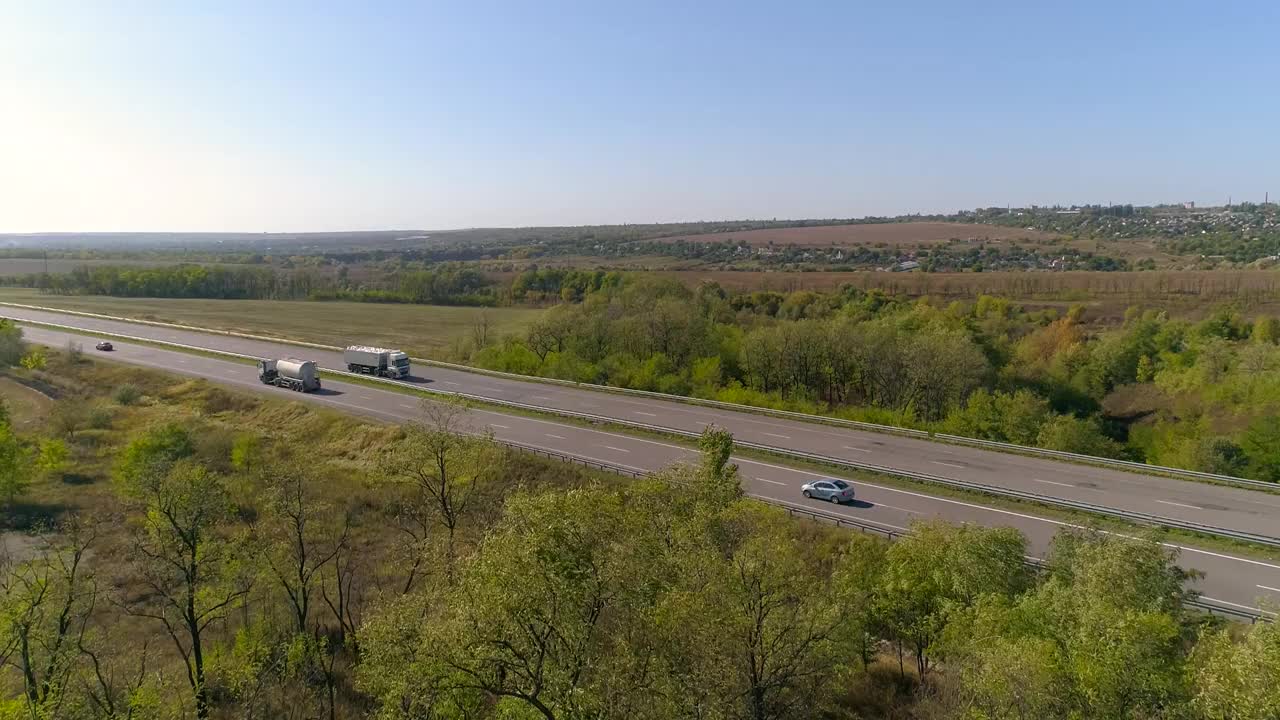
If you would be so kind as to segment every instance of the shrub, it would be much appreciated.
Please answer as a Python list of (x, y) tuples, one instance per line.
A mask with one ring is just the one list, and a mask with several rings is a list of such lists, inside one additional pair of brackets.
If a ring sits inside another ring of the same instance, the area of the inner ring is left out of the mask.
[(117, 387), (112, 395), (113, 399), (119, 404), (123, 406), (133, 405), (140, 400), (142, 394), (140, 389), (135, 385), (128, 382)]

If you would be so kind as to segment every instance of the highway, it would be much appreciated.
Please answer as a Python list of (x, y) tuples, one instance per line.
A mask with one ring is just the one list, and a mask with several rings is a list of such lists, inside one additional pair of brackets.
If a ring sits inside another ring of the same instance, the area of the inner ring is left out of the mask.
[[(942, 443), (908, 437), (663, 400), (539, 382), (511, 379), (452, 369), (418, 365), (410, 383), (502, 401), (517, 402), (550, 410), (581, 412), (623, 421), (638, 422), (694, 433), (713, 423), (730, 431), (738, 440), (788, 451), (806, 452), (903, 471), (922, 473), (1138, 513), (1164, 517), (1280, 539), (1280, 496), (1245, 488), (1211, 484)], [(0, 306), (0, 316), (185, 344), (263, 357), (300, 357), (317, 361), (321, 368), (345, 370), (340, 353), (288, 344), (60, 313)]]
[[(991, 526), (1012, 526), (1027, 535), (1034, 555), (1044, 554), (1052, 537), (1065, 523), (1024, 512), (985, 507), (978, 502), (932, 496), (923, 492), (881, 486), (854, 480), (858, 502), (845, 507), (803, 499), (798, 487), (819, 475), (780, 464), (737, 457), (747, 492), (756, 497), (816, 509), (892, 529), (905, 530), (911, 520), (936, 517)], [(165, 370), (283, 399), (301, 401), (390, 422), (404, 422), (421, 416), (417, 400), (407, 394), (325, 378), (322, 392), (305, 395), (259, 384), (254, 367), (236, 362), (115, 340), (116, 352), (101, 355), (106, 359)], [(695, 458), (692, 450), (672, 443), (629, 436), (550, 420), (510, 415), (476, 409), (469, 416), (475, 429), (487, 429), (499, 440), (640, 471), (649, 471)], [(1202, 571), (1206, 576), (1196, 585), (1208, 601), (1231, 607), (1256, 608), (1261, 598), (1273, 604), (1280, 602), (1280, 564), (1184, 545), (1168, 545), (1180, 551), (1182, 566)], [(578, 393), (577, 410), (590, 400), (593, 412), (653, 412), (655, 420), (706, 424), (676, 410), (710, 414), (706, 421), (728, 426), (722, 411), (654, 402), (534, 383), (516, 383), (530, 386), (523, 391), (548, 397), (542, 404), (552, 407), (560, 393)], [(258, 347), (251, 351), (238, 339), (129, 324), (98, 331), (142, 336), (267, 356), (302, 355), (324, 362), (324, 354), (286, 346)], [(792, 424), (822, 437), (848, 434), (842, 430), (749, 416), (752, 432), (801, 433)], [(91, 348), (94, 336), (29, 326), (23, 329), (28, 340), (58, 348), (75, 341)], [(457, 372), (438, 372), (433, 368), (428, 371), (431, 383), (463, 382), (445, 378), (470, 377), (470, 392), (489, 387), (489, 391), (514, 392), (496, 378)], [(888, 455), (899, 437), (867, 435), (868, 450)], [(927, 442), (914, 441), (938, 452), (955, 453), (954, 464), (974, 471), (966, 448), (934, 448)], [(84, 323), (88, 319), (71, 316), (41, 317), (40, 322)], [(1014, 462), (1044, 463), (1016, 456), (998, 455)], [(1109, 472), (1063, 465), (1064, 471)], [(1175, 488), (1190, 483), (1159, 479)], [(1209, 490), (1230, 489), (1205, 486)]]

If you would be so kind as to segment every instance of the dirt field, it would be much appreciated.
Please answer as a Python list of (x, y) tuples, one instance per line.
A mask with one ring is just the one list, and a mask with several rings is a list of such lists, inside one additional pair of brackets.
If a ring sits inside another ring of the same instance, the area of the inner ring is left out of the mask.
[(758, 247), (772, 244), (776, 246), (792, 245), (808, 247), (823, 247), (885, 244), (891, 246), (940, 245), (954, 239), (963, 241), (978, 240), (1001, 241), (1016, 240), (1045, 241), (1055, 238), (1052, 234), (1026, 229), (962, 223), (932, 222), (907, 222), (901, 223), (843, 225), (759, 230), (673, 237), (668, 240), (684, 240), (695, 242), (734, 240)]

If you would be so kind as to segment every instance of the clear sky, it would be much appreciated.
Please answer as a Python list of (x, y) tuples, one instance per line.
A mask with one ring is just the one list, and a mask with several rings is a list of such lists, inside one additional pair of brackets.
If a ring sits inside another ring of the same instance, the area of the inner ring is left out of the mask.
[(882, 2), (657, 2), (241, 2), (0, 0), (0, 232), (168, 230), (282, 231), (610, 223), (735, 218), (842, 217), (1034, 203), (1261, 200), (1264, 191), (1280, 195), (1280, 1)]

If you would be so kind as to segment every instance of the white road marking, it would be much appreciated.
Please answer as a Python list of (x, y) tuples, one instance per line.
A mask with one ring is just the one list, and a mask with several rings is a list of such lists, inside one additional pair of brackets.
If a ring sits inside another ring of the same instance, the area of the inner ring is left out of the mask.
[(604, 448), (619, 452), (626, 453), (630, 453), (630, 450), (622, 448), (611, 446), (602, 446)]
[(1280, 588), (1277, 588), (1259, 584), (1255, 586), (1260, 589), (1280, 593)]
[(857, 451), (865, 453), (869, 453), (874, 452), (869, 449), (851, 446), (844, 446), (844, 450), (845, 449)]
[(551, 398), (546, 396), (538, 395), (534, 395), (536, 396), (531, 396), (531, 399), (545, 401), (551, 400)]
[(450, 385), (457, 386), (459, 383), (451, 381), (440, 381), (444, 384)]
[(791, 439), (790, 436), (773, 433), (766, 433), (768, 432), (762, 434), (769, 436), (784, 439)]
[(788, 483), (780, 481), (773, 480), (761, 477), (758, 477), (757, 480), (772, 484), (783, 486), (789, 485)]
[(1076, 486), (1072, 485), (1068, 483), (1064, 483), (1040, 479), (1038, 478), (1032, 478), (1033, 481), (1046, 484), (1056, 485), (1058, 486), (1075, 488)]
[(510, 429), (510, 427), (508, 426), (494, 423), (490, 423), (490, 426), (493, 427), (504, 429)]
[(563, 436), (555, 435), (556, 434), (545, 433), (545, 436), (548, 437), (560, 440), (564, 440), (567, 439)]
[(650, 417), (656, 417), (658, 416), (654, 413), (639, 411), (633, 411), (635, 414)]
[(1184, 508), (1201, 510), (1205, 508), (1203, 508), (1198, 506), (1174, 502), (1161, 500), (1156, 500), (1156, 502), (1163, 504)]
[(939, 461), (931, 461), (933, 464), (955, 468), (963, 469), (966, 467), (963, 465)]
[[(1202, 595), (1201, 594), (1201, 599), (1210, 601), (1216, 603), (1254, 611), (1259, 611), (1260, 609), (1255, 607), (1218, 599)], [(1270, 615), (1275, 613), (1266, 613)]]
[(399, 403), (400, 407), (408, 409), (415, 409), (414, 405), (403, 403)]

